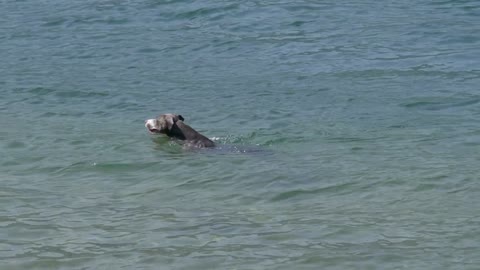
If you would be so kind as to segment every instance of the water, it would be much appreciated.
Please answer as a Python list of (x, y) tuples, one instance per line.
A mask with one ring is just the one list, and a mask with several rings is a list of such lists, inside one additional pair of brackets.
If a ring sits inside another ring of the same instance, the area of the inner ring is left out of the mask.
[[(480, 4), (476, 1), (141, 1), (24, 1), (1, 1), (0, 7), (0, 269), (478, 269), (480, 262), (479, 165), (480, 141)], [(222, 150), (187, 151), (164, 138), (152, 138), (143, 127), (143, 120), (165, 112), (181, 113), (190, 125), (218, 142)]]

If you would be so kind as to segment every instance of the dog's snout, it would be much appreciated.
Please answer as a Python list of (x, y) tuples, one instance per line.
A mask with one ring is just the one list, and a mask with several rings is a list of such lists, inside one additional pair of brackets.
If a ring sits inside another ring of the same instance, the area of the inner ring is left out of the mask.
[(149, 119), (145, 120), (145, 126), (150, 132), (154, 133), (158, 133), (160, 132), (160, 128), (158, 126), (156, 119)]

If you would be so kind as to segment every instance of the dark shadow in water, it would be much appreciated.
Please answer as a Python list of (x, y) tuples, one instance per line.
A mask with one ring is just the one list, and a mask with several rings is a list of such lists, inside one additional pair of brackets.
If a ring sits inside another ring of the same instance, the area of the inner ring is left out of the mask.
[(450, 99), (446, 100), (424, 100), (414, 101), (409, 103), (403, 104), (403, 107), (421, 109), (434, 111), (466, 106), (474, 105), (480, 102), (480, 98), (472, 98), (474, 99), (464, 100), (454, 100)]

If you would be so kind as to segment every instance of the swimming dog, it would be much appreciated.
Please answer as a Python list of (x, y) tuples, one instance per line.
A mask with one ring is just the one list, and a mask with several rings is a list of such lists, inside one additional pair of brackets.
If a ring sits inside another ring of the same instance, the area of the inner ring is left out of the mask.
[(198, 132), (188, 125), (184, 123), (184, 119), (182, 115), (172, 114), (162, 114), (155, 119), (151, 119), (145, 120), (145, 126), (151, 133), (158, 134), (164, 134), (169, 137), (174, 138), (180, 140), (184, 142), (189, 146), (198, 147), (200, 148), (205, 147), (214, 147), (215, 143), (214, 142)]

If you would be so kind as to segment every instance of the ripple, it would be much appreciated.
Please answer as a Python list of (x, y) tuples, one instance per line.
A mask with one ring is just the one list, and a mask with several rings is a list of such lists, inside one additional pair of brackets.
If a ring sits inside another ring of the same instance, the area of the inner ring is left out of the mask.
[(355, 183), (343, 183), (345, 184), (336, 185), (308, 190), (303, 189), (301, 190), (294, 190), (283, 192), (274, 196), (271, 200), (274, 201), (286, 200), (292, 198), (299, 196), (302, 197), (308, 195), (318, 195), (324, 193), (328, 194), (329, 193), (333, 192), (340, 193), (344, 193), (345, 191), (349, 192), (353, 192), (354, 191), (349, 191), (351, 187), (355, 187)]
[(480, 98), (459, 99), (457, 98), (445, 98), (441, 99), (437, 98), (427, 98), (415, 101), (403, 104), (404, 107), (409, 108), (428, 110), (432, 111), (449, 109), (459, 107), (464, 107), (474, 105), (480, 102)]
[[(175, 17), (175, 19), (194, 19), (198, 17), (209, 17), (210, 20), (217, 20), (223, 17), (217, 14), (237, 9), (239, 6), (239, 4), (228, 4), (223, 6), (215, 7), (204, 7), (184, 12), (177, 13)], [(212, 16), (212, 15), (216, 15), (217, 16)]]

